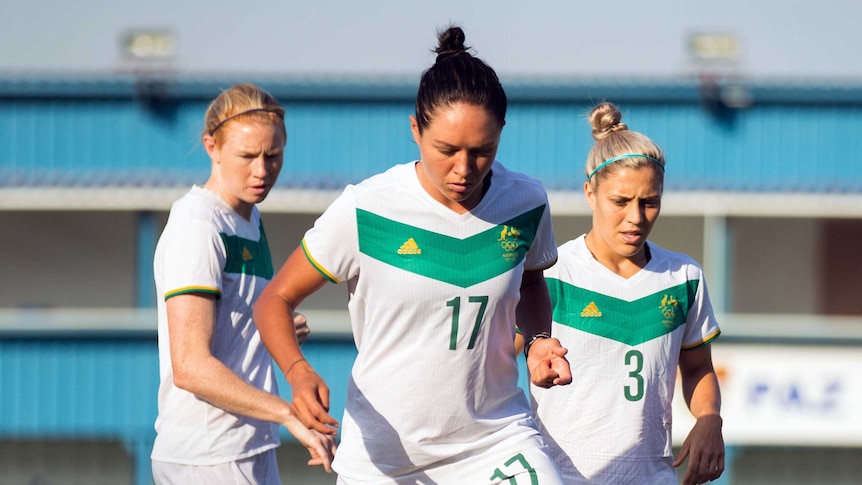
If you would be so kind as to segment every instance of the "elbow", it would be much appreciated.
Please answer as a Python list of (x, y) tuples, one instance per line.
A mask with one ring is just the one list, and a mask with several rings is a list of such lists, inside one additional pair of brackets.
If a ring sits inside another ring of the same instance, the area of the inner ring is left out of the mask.
[(173, 364), (173, 384), (179, 389), (196, 394), (197, 387), (196, 383), (199, 381), (190, 370), (181, 365)]

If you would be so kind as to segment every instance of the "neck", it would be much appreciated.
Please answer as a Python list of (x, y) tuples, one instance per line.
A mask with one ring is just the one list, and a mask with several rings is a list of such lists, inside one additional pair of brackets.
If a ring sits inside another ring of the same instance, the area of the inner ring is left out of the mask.
[(600, 242), (594, 232), (590, 231), (585, 237), (585, 243), (587, 248), (595, 260), (618, 275), (627, 278), (631, 277), (645, 267), (648, 263), (651, 256), (646, 242), (638, 251), (631, 255), (621, 255), (612, 251)]

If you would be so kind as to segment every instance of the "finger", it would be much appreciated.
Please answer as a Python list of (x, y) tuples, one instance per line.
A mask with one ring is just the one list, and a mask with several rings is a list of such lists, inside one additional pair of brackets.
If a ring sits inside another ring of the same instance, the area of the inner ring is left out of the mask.
[(328, 426), (327, 430), (330, 431), (326, 434), (333, 434), (337, 431), (332, 428), (336, 428), (340, 425), (337, 420), (327, 413), (321, 409), (313, 413), (316, 421), (323, 424)]
[(689, 442), (687, 438), (683, 443), (672, 465), (675, 469), (683, 464), (689, 453)]
[(693, 459), (689, 459), (689, 461), (684, 478), (684, 483), (690, 485), (696, 485), (701, 483), (700, 470), (700, 464)]
[(337, 448), (336, 440), (335, 440), (334, 436), (328, 436), (328, 443), (330, 455), (330, 457), (334, 458)]
[(318, 388), (318, 399), (321, 406), (328, 412), (330, 408), (330, 393), (328, 387), (323, 385)]
[(538, 364), (530, 372), (530, 378), (532, 383), (543, 388), (547, 388), (553, 386), (553, 380), (560, 376), (547, 365)]
[(333, 418), (314, 400), (309, 400), (303, 397), (298, 397), (292, 404), (294, 413), (304, 426), (325, 434), (332, 435), (338, 431), (332, 428), (338, 425), (337, 421)]
[[(337, 433), (337, 429), (320, 421), (314, 420), (310, 422), (310, 424), (306, 425), (308, 428), (318, 432), (325, 435), (333, 436)], [(337, 425), (337, 422), (334, 423)]]
[(572, 382), (572, 376), (569, 362), (563, 356), (558, 356), (553, 358), (551, 364), (557, 376), (553, 381), (553, 384), (558, 385), (565, 385)]
[(714, 477), (710, 480), (714, 480), (721, 476), (723, 472), (725, 469), (725, 462), (723, 454), (718, 460), (718, 464), (714, 473)]
[(323, 466), (327, 473), (331, 473), (331, 462), (332, 456), (325, 445), (325, 442), (317, 442), (315, 448), (314, 453), (312, 453), (312, 459), (307, 463), (310, 465), (316, 465)]
[[(325, 425), (337, 428), (339, 424), (337, 420), (328, 414), (328, 407), (324, 407), (318, 400), (313, 400), (310, 402), (303, 402), (309, 415), (313, 418), (311, 422), (321, 423)], [(327, 426), (326, 430), (326, 434), (334, 434), (335, 430)], [(319, 429), (317, 430), (323, 432), (323, 431)]]

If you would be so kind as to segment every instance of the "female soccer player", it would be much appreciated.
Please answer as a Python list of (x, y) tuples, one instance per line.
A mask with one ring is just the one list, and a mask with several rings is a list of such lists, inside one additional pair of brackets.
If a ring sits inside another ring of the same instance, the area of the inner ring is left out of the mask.
[[(646, 241), (660, 213), (666, 159), (659, 147), (644, 135), (630, 130), (621, 121), (621, 112), (611, 103), (602, 103), (589, 114), (595, 143), (588, 156), (584, 192), (593, 214), (590, 232), (559, 247), (559, 263), (544, 272), (553, 302), (553, 333), (567, 349), (575, 385), (550, 389), (532, 386), (533, 403), (541, 429), (567, 484), (678, 484), (675, 468), (689, 458), (684, 484), (697, 484), (718, 478), (724, 469), (724, 449), (721, 428), (719, 385), (711, 361), (710, 342), (719, 335), (702, 270), (690, 257), (668, 251)], [(678, 367), (685, 399), (697, 421), (674, 461), (671, 440), (671, 409)]]
[[(169, 219), (157, 245), (154, 268), (158, 299), (158, 327), (161, 382), (158, 397), (157, 435), (152, 454), (153, 475), (157, 484), (221, 483), (252, 484), (280, 484), (274, 450), (279, 444), (279, 423), (285, 426), (311, 453), (310, 465), (323, 465), (328, 472), (335, 445), (333, 435), (309, 430), (294, 416), (289, 403), (279, 398), (272, 359), (261, 343), (253, 320), (252, 306), (273, 272), (267, 240), (256, 204), (264, 200), (276, 181), (282, 165), (286, 134), (283, 120), (284, 110), (272, 96), (251, 84), (237, 84), (224, 91), (208, 106), (202, 143), (211, 160), (211, 174), (204, 186), (195, 186), (172, 206)], [(302, 339), (306, 333), (304, 317), (297, 318)]]
[(397, 165), (345, 190), (306, 233), (304, 239), (259, 299), (254, 311), (263, 340), (291, 383), (296, 412), (306, 425), (322, 431), (337, 423), (328, 412), (328, 388), (300, 353), (289, 316), (306, 297), (327, 282), (348, 282), (348, 306), (358, 355), (350, 376), (341, 441), (333, 465), (340, 484), (561, 484), (559, 474), (545, 451), (523, 391), (518, 387), (518, 368), (512, 346), (516, 319), (532, 343), (528, 363), (534, 383), (544, 386), (568, 383), (572, 379), (559, 342), (546, 336), (550, 329), (550, 301), (541, 271), (557, 259), (546, 193), (537, 181), (509, 170), (495, 159), (507, 109), (506, 95), (493, 69), (468, 51), (462, 29), (454, 26), (439, 34), (436, 63), (423, 73), (410, 125), (421, 159)]

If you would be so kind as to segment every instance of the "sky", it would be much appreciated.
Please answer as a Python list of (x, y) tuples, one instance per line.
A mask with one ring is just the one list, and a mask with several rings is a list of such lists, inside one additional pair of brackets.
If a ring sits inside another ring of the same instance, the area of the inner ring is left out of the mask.
[(121, 39), (131, 30), (168, 30), (175, 38), (175, 58), (158, 66), (189, 75), (231, 74), (335, 77), (416, 76), (432, 63), (437, 29), (453, 22), (465, 29), (468, 44), (503, 77), (546, 78), (640, 78), (688, 76), (700, 69), (689, 55), (688, 40), (693, 33), (728, 34), (738, 43), (737, 60), (721, 69), (741, 78), (862, 81), (862, 59), (857, 52), (862, 44), (862, 3), (857, 0), (640, 0), (595, 1), (563, 0), (304, 0), (247, 0), (242, 2), (218, 0), (77, 0), (73, 2), (0, 0), (4, 18), (0, 36), (0, 74), (26, 75), (50, 73), (109, 74), (139, 67), (123, 55)]

